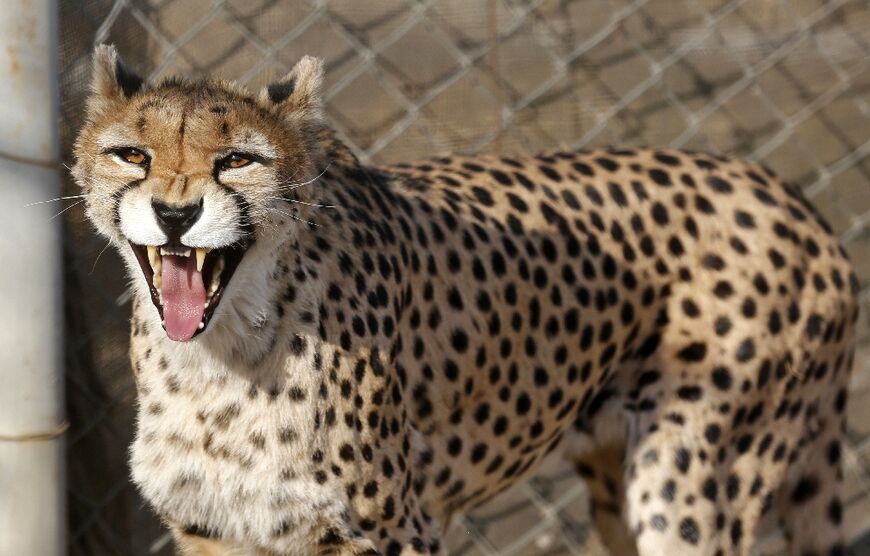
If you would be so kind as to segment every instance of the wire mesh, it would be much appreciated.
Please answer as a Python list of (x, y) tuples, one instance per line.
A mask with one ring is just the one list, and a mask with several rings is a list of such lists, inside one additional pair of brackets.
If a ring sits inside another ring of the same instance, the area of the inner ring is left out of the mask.
[[(308, 0), (61, 0), (60, 34), (62, 115), (61, 134), (67, 152), (81, 121), (89, 73), (89, 53), (96, 42), (116, 43), (126, 60), (155, 79), (174, 74), (222, 76), (257, 88), (290, 69), (303, 53), (324, 57), (327, 68), (325, 100), (330, 123), (364, 162), (384, 163), (456, 152), (533, 152), (548, 148), (602, 145), (665, 145), (729, 153), (766, 163), (802, 189), (831, 222), (854, 260), (861, 282), (860, 350), (852, 388), (847, 466), (846, 524), (856, 553), (870, 553), (870, 429), (870, 334), (866, 308), (870, 303), (870, 5), (864, 0), (390, 0), (376, 2)], [(72, 427), (69, 437), (70, 554), (171, 554), (170, 539), (129, 482), (126, 456), (134, 418), (134, 393), (127, 355), (129, 296), (118, 258), (89, 230), (79, 206), (66, 206), (66, 264), (67, 400)], [(603, 554), (590, 525), (584, 487), (562, 463), (553, 460), (530, 482), (516, 487), (456, 523), (448, 533), (448, 545), (454, 554)], [(779, 554), (783, 544), (775, 528), (767, 527), (759, 551), (764, 554)]]

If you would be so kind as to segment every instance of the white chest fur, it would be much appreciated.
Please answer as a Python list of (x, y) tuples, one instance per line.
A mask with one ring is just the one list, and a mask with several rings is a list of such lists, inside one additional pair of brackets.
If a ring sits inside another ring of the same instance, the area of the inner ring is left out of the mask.
[(324, 526), (343, 522), (346, 510), (343, 493), (334, 492), (329, 486), (316, 483), (311, 472), (312, 453), (324, 447), (316, 445), (315, 424), (317, 382), (311, 372), (298, 372), (308, 364), (305, 353), (301, 357), (285, 356), (252, 373), (249, 369), (233, 369), (216, 359), (191, 352), (195, 347), (169, 346), (165, 355), (150, 356), (149, 363), (141, 365), (139, 379), (140, 391), (139, 426), (131, 454), (133, 479), (158, 513), (180, 527), (196, 526), (234, 540), (285, 553), (310, 553), (310, 542), (322, 533)]

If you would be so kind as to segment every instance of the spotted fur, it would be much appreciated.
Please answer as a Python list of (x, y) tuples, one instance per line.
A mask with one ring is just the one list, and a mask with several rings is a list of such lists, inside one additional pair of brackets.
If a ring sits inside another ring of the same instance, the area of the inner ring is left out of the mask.
[[(138, 429), (131, 457), (134, 482), (173, 531), (184, 554), (443, 554), (442, 531), (451, 519), (529, 476), (549, 451), (563, 450), (589, 486), (596, 525), (614, 554), (748, 554), (760, 516), (777, 506), (796, 554), (842, 555), (841, 450), (857, 282), (844, 253), (818, 213), (797, 192), (763, 167), (705, 153), (642, 149), (555, 152), (533, 157), (453, 156), (380, 168), (363, 165), (326, 129), (319, 112), (319, 66), (310, 60), (256, 97), (229, 83), (175, 80), (148, 86), (120, 73), (113, 49), (98, 52), (89, 119), (77, 142), (75, 176), (86, 191), (89, 217), (125, 256), (134, 286), (131, 353), (138, 392)], [(209, 233), (245, 234), (253, 240), (208, 329), (187, 344), (168, 341), (126, 240), (149, 214), (116, 209), (130, 194), (172, 203), (199, 201), (223, 206)], [(274, 161), (226, 183), (211, 169), (215, 154), (237, 135), (274, 153)], [(98, 145), (111, 138), (148, 149), (152, 160), (144, 174), (127, 174)]]

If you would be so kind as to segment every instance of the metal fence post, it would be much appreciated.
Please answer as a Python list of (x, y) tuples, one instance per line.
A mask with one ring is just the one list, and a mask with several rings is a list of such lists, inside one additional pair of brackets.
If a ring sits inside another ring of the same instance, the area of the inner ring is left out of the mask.
[(58, 197), (60, 187), (59, 172), (57, 64), (57, 0), (16, 1), (0, 20), (0, 204), (0, 221), (3, 225), (0, 253), (3, 267), (0, 273), (0, 502), (0, 555), (59, 555), (66, 552), (66, 514), (65, 469), (63, 444), (62, 307), (60, 220), (52, 216), (64, 207), (42, 201)]

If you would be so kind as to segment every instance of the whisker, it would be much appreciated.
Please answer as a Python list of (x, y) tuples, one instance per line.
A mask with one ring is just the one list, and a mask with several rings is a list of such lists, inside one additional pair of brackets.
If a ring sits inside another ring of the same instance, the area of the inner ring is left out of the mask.
[(50, 221), (66, 212), (68, 210), (84, 202), (84, 199), (80, 200), (67, 207), (48, 219)]
[(328, 170), (332, 163), (329, 163), (323, 171), (319, 174), (313, 178), (307, 181), (303, 182), (289, 183), (281, 186), (280, 189), (288, 191), (298, 188), (311, 183), (315, 181), (324, 175)]
[(296, 216), (274, 208), (266, 207), (268, 210), (276, 212), (294, 219), (295, 220), (299, 221), (312, 226), (319, 227), (319, 224), (306, 220)]
[(109, 241), (99, 253), (96, 258), (89, 275), (92, 275), (94, 272), (98, 262), (105, 251), (110, 247), (111, 243), (111, 241)]
[(319, 208), (340, 208), (335, 205), (331, 205), (312, 203), (298, 200), (289, 198), (279, 197), (267, 197), (270, 199), (283, 201)]
[(292, 181), (294, 179), (301, 169), (301, 167), (297, 167), (296, 169), (290, 177), (289, 175), (289, 179)]
[(24, 208), (36, 205), (43, 204), (65, 200), (78, 199), (84, 198), (86, 195), (76, 195), (72, 196), (67, 196), (46, 200), (29, 203), (23, 206)]

